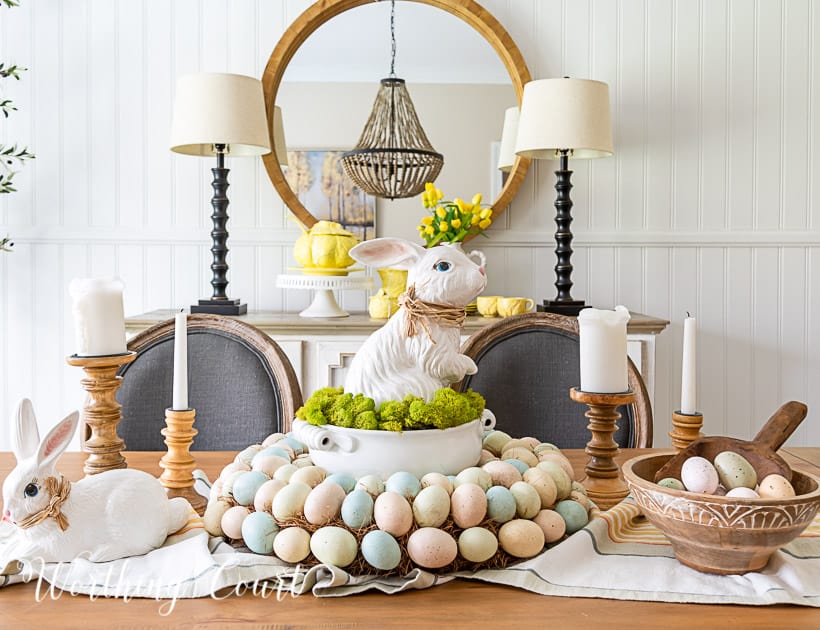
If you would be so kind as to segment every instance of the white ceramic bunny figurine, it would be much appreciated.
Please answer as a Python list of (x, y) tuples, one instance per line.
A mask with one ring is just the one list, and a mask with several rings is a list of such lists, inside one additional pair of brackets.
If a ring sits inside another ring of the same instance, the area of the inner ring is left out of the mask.
[[(463, 253), (459, 247), (445, 245), (427, 249), (403, 239), (379, 238), (357, 244), (349, 253), (355, 260), (372, 267), (408, 268), (407, 291), (400, 299), (400, 308), (384, 326), (370, 335), (351, 363), (344, 386), (345, 392), (361, 393), (374, 399), (377, 405), (387, 400), (402, 400), (408, 393), (430, 400), (436, 390), (461, 380), (465, 374), (473, 374), (478, 370), (473, 360), (459, 352), (461, 327), (465, 306), (484, 290), (487, 281), (484, 269), (484, 256), (479, 252)], [(476, 264), (470, 256), (479, 256), (482, 264)]]
[(143, 554), (161, 546), (169, 535), (183, 527), (191, 514), (190, 504), (183, 498), (168, 499), (162, 484), (148, 473), (131, 469), (111, 470), (70, 483), (55, 471), (55, 462), (74, 436), (80, 416), (75, 411), (60, 422), (40, 441), (33, 406), (27, 398), (19, 404), (13, 429), (14, 447), (17, 465), (3, 482), (3, 520), (20, 527), (14, 550), (15, 557), (43, 560), (47, 562), (69, 561), (77, 557), (99, 562)]

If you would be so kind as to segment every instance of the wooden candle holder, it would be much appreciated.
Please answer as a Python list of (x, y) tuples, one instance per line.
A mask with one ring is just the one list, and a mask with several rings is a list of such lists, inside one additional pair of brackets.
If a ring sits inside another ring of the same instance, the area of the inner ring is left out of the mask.
[(703, 421), (703, 417), (701, 413), (689, 414), (685, 414), (680, 411), (672, 411), (672, 418), (673, 430), (668, 433), (672, 441), (672, 445), (679, 451), (683, 450), (693, 441), (704, 436), (701, 432)]
[(189, 450), (198, 431), (193, 428), (195, 417), (195, 409), (180, 410), (166, 409), (165, 414), (166, 427), (161, 432), (165, 437), (167, 452), (160, 461), (160, 466), (165, 470), (160, 477), (160, 481), (167, 490), (169, 498), (180, 497), (186, 498), (200, 516), (204, 513), (207, 503), (207, 498), (196, 492), (194, 488), (194, 479), (192, 474), (196, 463)]
[(123, 379), (116, 374), (121, 366), (133, 361), (137, 355), (136, 351), (122, 354), (88, 357), (73, 355), (66, 358), (69, 365), (82, 367), (88, 377), (80, 380), (87, 394), (82, 416), (91, 434), (85, 441), (84, 447), (89, 453), (84, 465), (85, 474), (90, 475), (114, 469), (126, 468), (127, 464), (121, 453), (125, 448), (125, 442), (117, 435), (117, 426), (121, 418), (121, 405), (115, 400), (115, 394)]
[(594, 393), (581, 391), (577, 388), (570, 388), (570, 396), (573, 400), (587, 405), (589, 409), (584, 414), (590, 421), (588, 427), (593, 438), (586, 444), (585, 452), (591, 457), (585, 468), (586, 477), (580, 481), (586, 489), (589, 497), (601, 510), (608, 510), (626, 497), (630, 492), (613, 458), (619, 453), (619, 448), (613, 437), (618, 428), (616, 422), (622, 416), (615, 410), (618, 406), (632, 403), (635, 399), (635, 394), (631, 391), (620, 393)]

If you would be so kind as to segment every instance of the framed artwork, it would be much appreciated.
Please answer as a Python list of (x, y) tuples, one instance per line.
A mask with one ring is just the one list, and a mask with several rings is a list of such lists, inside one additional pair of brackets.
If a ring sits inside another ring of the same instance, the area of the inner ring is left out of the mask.
[(362, 241), (375, 238), (375, 197), (362, 192), (351, 179), (345, 174), (340, 160), (343, 153), (341, 150), (311, 150), (288, 150), (288, 166), (285, 173), (287, 182), (301, 203), (318, 219), (336, 221)]

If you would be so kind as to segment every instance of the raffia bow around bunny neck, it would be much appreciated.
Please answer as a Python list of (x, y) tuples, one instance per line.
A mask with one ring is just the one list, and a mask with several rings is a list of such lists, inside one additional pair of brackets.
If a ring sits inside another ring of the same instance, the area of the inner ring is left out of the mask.
[(415, 292), (415, 285), (410, 285), (403, 294), (398, 297), (398, 305), (405, 308), (406, 314), (404, 333), (406, 337), (411, 338), (417, 334), (419, 325), (423, 329), (432, 343), (436, 343), (431, 334), (428, 324), (430, 320), (442, 327), (457, 328), (462, 327), (466, 316), (466, 309), (433, 302), (427, 302), (417, 298)]
[(48, 518), (54, 518), (61, 530), (66, 531), (70, 525), (67, 518), (61, 511), (61, 507), (71, 492), (71, 483), (64, 476), (60, 475), (59, 479), (52, 476), (44, 478), (44, 486), (45, 490), (50, 496), (48, 504), (42, 509), (30, 515), (16, 525), (24, 530), (39, 524)]

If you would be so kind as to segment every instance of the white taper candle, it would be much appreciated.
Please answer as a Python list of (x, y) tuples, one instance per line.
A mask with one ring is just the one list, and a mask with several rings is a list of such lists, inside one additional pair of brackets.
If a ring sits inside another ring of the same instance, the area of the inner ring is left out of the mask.
[(185, 410), (189, 408), (188, 403), (187, 355), (187, 317), (185, 312), (178, 312), (175, 317), (174, 358), (173, 385), (173, 398), (172, 409), (177, 410)]
[(681, 405), (680, 409), (682, 414), (697, 414), (696, 383), (696, 320), (692, 317), (684, 318), (683, 341), (682, 366), (681, 393)]

